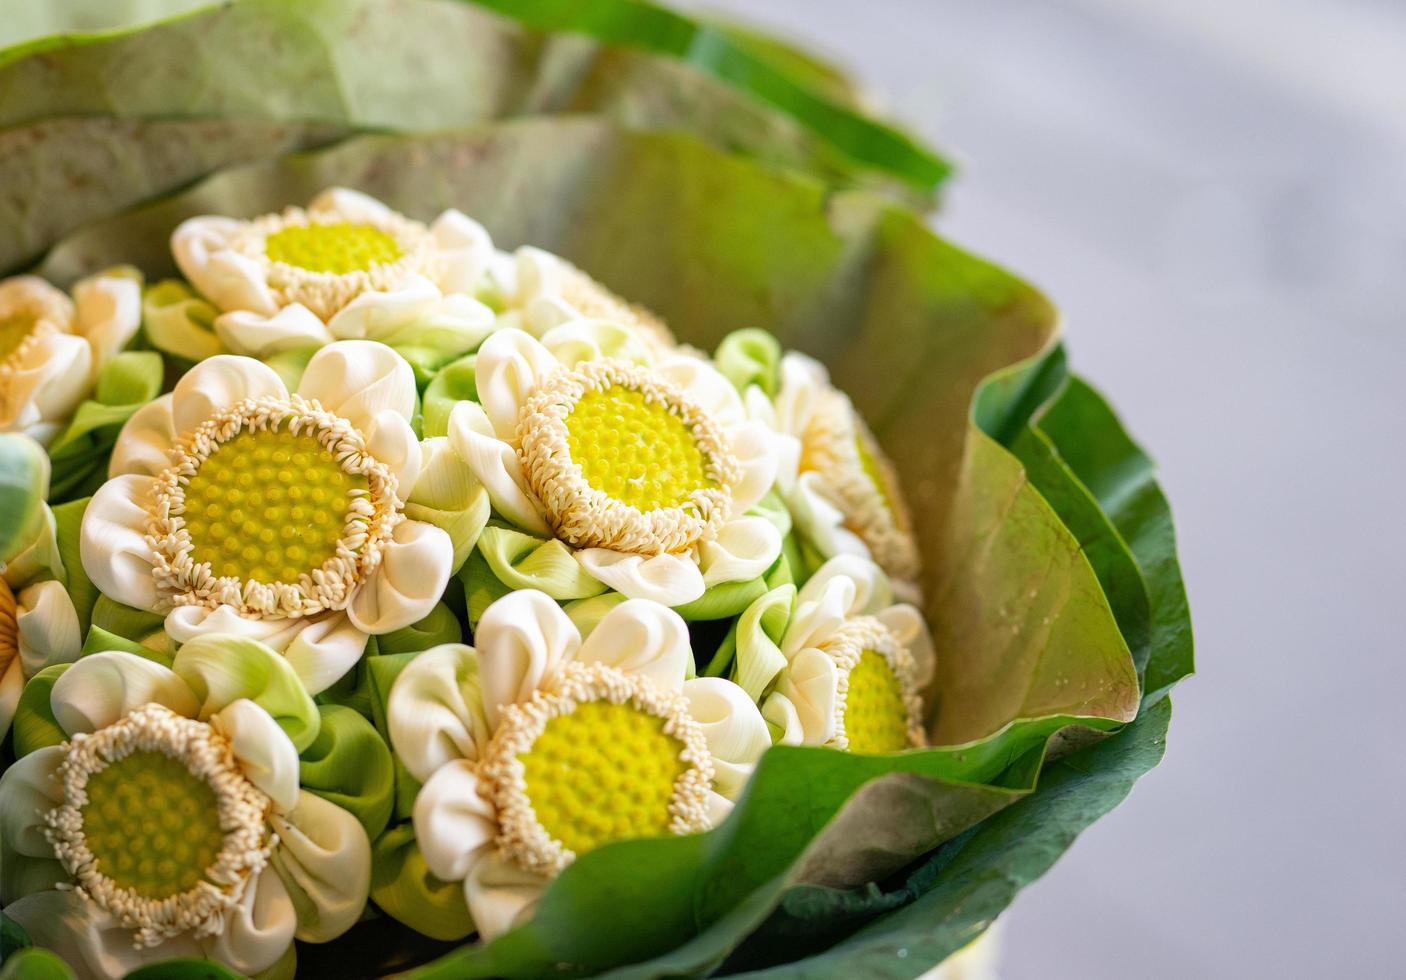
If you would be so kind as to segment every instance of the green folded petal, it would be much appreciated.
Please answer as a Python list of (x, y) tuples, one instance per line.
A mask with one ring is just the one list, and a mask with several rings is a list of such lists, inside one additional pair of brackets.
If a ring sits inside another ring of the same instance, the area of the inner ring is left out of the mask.
[(739, 618), (736, 634), (736, 657), (733, 678), (754, 700), (759, 701), (768, 686), (788, 662), (778, 646), (792, 615), (797, 590), (794, 586), (786, 585), (768, 592), (750, 605)]
[(52, 512), (54, 518), (57, 544), (64, 571), (63, 580), (78, 617), (81, 632), (86, 633), (91, 621), (92, 612), (99, 595), (98, 591), (88, 578), (82, 564), (80, 550), (80, 535), (82, 519), (89, 500), (85, 497), (54, 506)]
[(338, 705), (320, 705), (318, 709), (320, 724), (316, 737), (300, 754), (300, 782), (303, 788), (343, 808), (356, 817), (373, 841), (384, 829), (391, 816), (394, 800), (394, 774), (390, 749), (369, 721), (352, 709)]
[(390, 828), (373, 844), (371, 900), (388, 915), (431, 938), (448, 941), (462, 939), (475, 930), (468, 911), (462, 882), (445, 882), (430, 874), (415, 840), (413, 828), (408, 822)]
[(438, 603), (425, 618), (409, 626), (376, 637), (378, 655), (384, 656), (405, 653), (418, 653), (444, 643), (458, 643), (462, 641), (462, 627), (451, 609), (443, 603)]
[[(103, 634), (116, 636), (145, 649), (136, 652), (169, 666), (173, 653), (173, 643), (164, 630), (164, 617), (159, 614), (141, 610), (118, 603), (104, 595), (99, 595), (90, 613), (92, 626)], [(89, 649), (90, 644), (94, 642), (91, 631), (85, 643), (85, 652), (101, 652), (101, 647)], [(124, 649), (127, 647), (113, 647), (113, 649)]]
[(50, 699), (53, 686), (57, 680), (72, 664), (54, 664), (41, 669), (27, 682), (19, 698), (12, 723), (12, 738), (15, 757), (20, 758), (40, 748), (60, 744), (67, 739), (67, 735), (57, 722), (52, 711)]
[(623, 594), (611, 591), (598, 596), (571, 601), (563, 605), (563, 609), (581, 634), (583, 640), (590, 634), (608, 612), (627, 599)]
[(458, 572), (478, 540), (489, 519), (491, 506), (487, 491), (475, 478), (457, 454), (441, 438), (437, 446), (426, 441), (426, 462), (405, 505), (405, 516), (438, 526), (448, 534), (454, 547), (452, 570)]
[(513, 590), (497, 578), (481, 551), (476, 548), (470, 555), (458, 576), (463, 587), (467, 620), (470, 628), (474, 630), (487, 607)]
[(37, 442), (22, 434), (2, 434), (0, 438), (0, 513), (6, 516), (0, 523), (0, 569), (28, 546), (41, 531), (44, 521), (44, 501), (48, 490), (50, 467), (48, 456)]
[(697, 599), (675, 608), (676, 612), (686, 620), (693, 621), (717, 620), (737, 616), (753, 602), (762, 596), (768, 589), (766, 576), (762, 575), (750, 580), (720, 583), (710, 587)]
[(774, 398), (779, 387), (779, 368), (782, 351), (780, 343), (770, 332), (754, 328), (746, 328), (729, 333), (717, 346), (714, 356), (714, 364), (733, 384), (742, 393), (754, 384), (770, 398)]
[(89, 628), (80, 652), (80, 656), (115, 651), (130, 653), (167, 667), (171, 666), (174, 655), (168, 651), (158, 651), (139, 642), (109, 631), (100, 626), (95, 625)]
[(90, 494), (106, 479), (109, 456), (121, 427), (136, 410), (160, 394), (165, 371), (160, 354), (150, 351), (123, 351), (102, 367), (92, 397), (79, 405), (72, 419), (48, 447), (54, 470), (49, 496), (52, 501), (59, 502)]
[(218, 312), (214, 306), (200, 297), (183, 280), (167, 279), (150, 286), (144, 291), (142, 300), (143, 330), (147, 339), (156, 349), (182, 361), (193, 363), (227, 351), (212, 327)]
[[(217, 961), (191, 957), (182, 957), (149, 964), (127, 973), (123, 980), (242, 980), (242, 976)], [(258, 977), (265, 976), (261, 972)]]
[(776, 527), (780, 535), (784, 539), (791, 533), (793, 524), (789, 508), (776, 490), (772, 489), (748, 511), (748, 515), (763, 517)]
[(319, 348), (311, 347), (302, 347), (278, 352), (263, 358), (263, 361), (277, 373), (289, 391), (296, 391), (308, 363)]
[(419, 652), (403, 652), (398, 654), (369, 656), (364, 659), (370, 688), (372, 693), (372, 719), (378, 731), (385, 738), (389, 738), (386, 707), (391, 689), (400, 673)]
[(483, 556), (493, 576), (510, 590), (536, 589), (561, 602), (598, 595), (606, 591), (607, 586), (587, 573), (576, 560), (570, 548), (558, 539), (544, 540), (514, 529), (490, 526), (482, 530), (476, 551)]
[(76, 974), (63, 960), (51, 951), (37, 947), (27, 947), (11, 954), (5, 958), (3, 967), (0, 967), (0, 980), (76, 980)]
[(476, 355), (469, 355), (454, 361), (440, 369), (425, 388), (423, 400), (423, 429), (425, 437), (445, 436), (448, 432), (448, 420), (455, 404), (461, 400), (477, 401), (476, 376), (475, 371)]
[(195, 638), (181, 647), (172, 664), (172, 670), (186, 682), (201, 703), (200, 718), (207, 718), (236, 700), (247, 698), (266, 710), (289, 736), (298, 752), (306, 749), (317, 737), (320, 719), (316, 706), (286, 659), (258, 641), (230, 635), (213, 634)]
[(58, 541), (56, 520), (49, 506), (41, 503), (41, 512), (37, 527), (26, 544), (5, 563), (0, 563), (6, 583), (15, 591), (37, 582), (53, 579), (63, 580), (66, 566)]

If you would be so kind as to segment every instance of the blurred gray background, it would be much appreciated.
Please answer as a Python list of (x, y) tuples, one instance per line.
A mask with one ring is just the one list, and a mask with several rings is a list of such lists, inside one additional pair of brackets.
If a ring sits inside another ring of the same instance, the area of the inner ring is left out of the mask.
[(1198, 644), (1199, 674), (1178, 689), (1167, 758), (1116, 812), (1095, 826), (1005, 917), (1004, 980), (1406, 976), (1406, 810), (1399, 707), (1406, 691), (1406, 536), (1401, 519), (1406, 458), (1406, 2), (1368, 0), (705, 0), (684, 5), (765, 24), (831, 54), (867, 81), (899, 120), (955, 157), (962, 168), (935, 223), (941, 233), (1024, 274), (1062, 305), (1073, 363), (1112, 398), (1137, 437), (1155, 453), (1176, 513)]

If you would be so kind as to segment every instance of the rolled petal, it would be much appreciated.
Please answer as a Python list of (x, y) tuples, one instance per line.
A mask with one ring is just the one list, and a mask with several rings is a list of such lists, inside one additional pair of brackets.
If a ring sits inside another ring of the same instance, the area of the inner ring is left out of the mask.
[(751, 603), (738, 619), (736, 634), (736, 655), (734, 673), (736, 681), (754, 700), (759, 699), (777, 675), (789, 663), (778, 644), (790, 619), (796, 595), (796, 587), (788, 584), (769, 591)]
[(421, 444), (408, 420), (397, 411), (386, 409), (377, 413), (370, 421), (364, 432), (369, 450), (376, 459), (385, 464), (397, 478), (398, 493), (402, 500), (408, 497), (418, 478), (422, 463), (422, 453)]
[(308, 204), (307, 211), (312, 214), (334, 216), (349, 222), (383, 223), (398, 217), (397, 213), (380, 201), (362, 192), (346, 188), (336, 187), (323, 190)]
[(802, 650), (793, 657), (789, 668), (778, 681), (776, 692), (785, 697), (793, 707), (801, 728), (803, 745), (824, 745), (836, 736), (836, 708), (838, 696), (838, 668), (833, 658), (816, 649), (808, 648)]
[(146, 658), (114, 650), (82, 657), (57, 679), (51, 693), (51, 707), (55, 719), (67, 734), (89, 733), (112, 724), (137, 707), (154, 701), (185, 717), (195, 717), (200, 705), (187, 684), (170, 669)]
[(813, 471), (801, 474), (787, 497), (796, 529), (825, 556), (847, 554), (870, 558), (870, 552), (864, 541), (844, 526), (844, 514), (833, 504), (823, 478), (819, 473)]
[(776, 429), (797, 436), (802, 436), (816, 412), (821, 410), (820, 401), (830, 398), (828, 373), (822, 364), (804, 354), (790, 352), (782, 356), (780, 367), (781, 383), (775, 403)]
[(898, 643), (906, 648), (912, 657), (915, 669), (915, 681), (919, 688), (925, 687), (932, 679), (936, 664), (936, 657), (932, 637), (922, 613), (914, 606), (902, 602), (882, 610), (875, 615), (893, 633)]
[(762, 704), (763, 718), (777, 731), (776, 744), (801, 745), (804, 739), (804, 732), (797, 709), (785, 695), (773, 691)]
[(23, 425), (40, 420), (67, 420), (91, 389), (95, 372), (91, 348), (83, 338), (68, 334), (51, 334), (27, 351), (6, 380), (10, 406), (29, 404), (16, 421)]
[(63, 802), (62, 784), (57, 772), (64, 756), (61, 747), (54, 745), (42, 748), (23, 756), (0, 776), (0, 905), (8, 906), (24, 896), (54, 888), (57, 883), (69, 881), (68, 874), (57, 860), (45, 833), (44, 815)]
[(683, 619), (671, 609), (646, 600), (628, 599), (605, 614), (582, 645), (576, 659), (583, 663), (601, 663), (629, 674), (646, 677), (662, 690), (679, 690), (693, 665), (689, 634)]
[(740, 514), (749, 509), (761, 499), (777, 481), (779, 463), (775, 437), (760, 422), (745, 422), (731, 428), (728, 432), (733, 452), (742, 466), (742, 480), (733, 490), (733, 513)]
[(497, 832), (497, 821), (494, 806), (481, 794), (475, 765), (463, 759), (456, 759), (437, 769), (416, 795), (413, 813), (415, 833), (429, 872), (444, 881), (463, 880), (491, 846)]
[(475, 635), (479, 655), (484, 711), (490, 730), (497, 727), (503, 707), (530, 699), (546, 677), (576, 656), (581, 644), (579, 631), (554, 600), (536, 590), (523, 590), (510, 593), (489, 606), (480, 620)]
[(775, 407), (769, 398), (755, 385), (747, 389), (743, 397), (749, 418), (761, 423), (770, 443), (770, 452), (776, 463), (776, 484), (783, 493), (789, 493), (794, 487), (798, 475), (801, 450), (801, 441), (796, 435), (779, 430)]
[(775, 563), (781, 552), (782, 544), (781, 536), (774, 524), (762, 517), (753, 516), (736, 518), (723, 525), (714, 539), (703, 543), (699, 548), (700, 564), (705, 586), (737, 581), (748, 581), (762, 575)]
[(326, 409), (345, 418), (366, 433), (377, 414), (387, 409), (395, 411), (408, 421), (413, 418), (417, 393), (413, 369), (399, 354), (384, 344), (361, 340), (346, 340), (333, 343), (319, 350), (309, 362), (298, 387), (298, 394), (309, 399), (315, 399)]
[(234, 219), (216, 216), (201, 216), (184, 221), (172, 234), (171, 247), (173, 256), (182, 273), (206, 298), (222, 310), (250, 310), (270, 317), (276, 312), (278, 305), (264, 278), (263, 269), (254, 260), (230, 250), (229, 244), (242, 230), (244, 223)]
[(608, 358), (648, 364), (652, 359), (648, 349), (640, 341), (638, 332), (629, 327), (604, 320), (576, 318), (552, 328), (542, 335), (541, 343), (561, 365), (570, 368), (581, 362)]
[(701, 677), (684, 682), (683, 693), (689, 703), (689, 713), (702, 727), (715, 763), (715, 788), (729, 799), (736, 799), (740, 794), (760, 757), (772, 744), (771, 735), (760, 711), (749, 695), (736, 684), (719, 677)]
[(11, 659), (0, 671), (0, 738), (7, 734), (16, 714), (20, 698), (25, 686), (24, 667), (17, 656)]
[(598, 548), (576, 551), (576, 558), (591, 575), (630, 598), (649, 599), (667, 606), (683, 605), (702, 596), (706, 588), (702, 572), (691, 558), (685, 555), (667, 554), (645, 556)]
[(464, 401), (454, 406), (448, 424), (448, 437), (452, 447), (487, 491), (494, 509), (519, 528), (543, 536), (551, 533), (540, 506), (528, 488), (519, 457), (512, 447), (497, 437), (482, 407), (475, 403)]
[(117, 602), (143, 610), (154, 610), (158, 600), (152, 568), (155, 557), (146, 537), (146, 529), (150, 516), (143, 505), (152, 491), (153, 477), (130, 474), (116, 477), (104, 483), (93, 496), (84, 512), (80, 532), (80, 555), (84, 570), (90, 580), (101, 592)]
[(490, 516), (491, 502), (487, 491), (445, 437), (434, 437), (421, 442), (423, 459), (420, 473), (409, 493), (405, 509), (406, 517), (436, 525), (449, 535), (453, 549), (452, 571), (457, 572), (475, 545)]
[(484, 716), (478, 656), (473, 648), (459, 644), (444, 644), (426, 651), (413, 659), (399, 674), (387, 699), (386, 715), (388, 732), (393, 748), (411, 775), (422, 782), (428, 781), (438, 769), (457, 759), (476, 760), (489, 735), (489, 727)]
[(848, 618), (870, 614), (887, 605), (892, 596), (887, 578), (873, 562), (856, 556), (843, 555), (830, 559), (807, 581), (800, 591), (792, 618), (781, 644), (783, 650), (788, 656), (805, 647), (822, 645)]
[(212, 415), (226, 409), (245, 398), (271, 397), (284, 398), (288, 394), (285, 385), (273, 369), (252, 358), (234, 355), (217, 355), (197, 364), (177, 382), (172, 393), (172, 427), (178, 438), (187, 435)]
[(5, 915), (18, 923), (35, 945), (51, 950), (71, 966), (82, 978), (122, 977), (145, 965), (175, 958), (199, 957), (203, 955), (202, 947), (187, 933), (167, 939), (156, 947), (136, 947), (132, 931), (122, 927), (116, 920), (73, 890), (36, 892), (5, 907)]
[(492, 239), (482, 225), (457, 210), (451, 209), (442, 213), (432, 224), (430, 230), (437, 247), (437, 281), (443, 292), (471, 294), (477, 290), (494, 255)]
[(530, 917), (548, 884), (548, 879), (524, 870), (494, 849), (475, 864), (465, 882), (465, 898), (471, 914), (481, 936), (487, 941)]
[(23, 589), (17, 596), (16, 619), (19, 656), (26, 679), (50, 664), (67, 663), (76, 660), (81, 650), (82, 640), (77, 614), (67, 590), (58, 581), (48, 580)]
[(476, 376), (479, 401), (497, 436), (504, 441), (511, 440), (515, 434), (520, 408), (529, 392), (548, 376), (561, 368), (560, 363), (541, 343), (523, 331), (512, 329), (501, 329), (485, 340), (477, 353)]
[(293, 942), (297, 924), (297, 914), (287, 888), (278, 874), (267, 868), (247, 888), (240, 903), (225, 914), (225, 928), (220, 934), (202, 941), (205, 956), (223, 963), (241, 973), (252, 976), (272, 966)]
[(345, 932), (360, 919), (369, 893), (371, 864), (370, 842), (360, 822), (345, 810), (307, 791), (301, 791), (296, 806), (286, 815), (273, 814), (268, 821), (280, 837), (272, 862), (292, 898), (298, 919), (296, 937), (304, 942), (327, 942)]
[(359, 629), (370, 634), (382, 634), (407, 626), (427, 616), (438, 601), (448, 582), (454, 555), (453, 545), (448, 535), (436, 526), (412, 520), (404, 520), (396, 526), (391, 540), (384, 546), (381, 561), (369, 579), (358, 588), (347, 611), (350, 620)]
[(220, 341), (233, 353), (262, 359), (281, 351), (310, 347), (321, 347), (333, 341), (333, 336), (321, 319), (305, 306), (295, 303), (282, 308), (270, 315), (250, 310), (234, 310), (220, 315), (214, 320), (213, 327)]
[(138, 409), (121, 428), (112, 452), (108, 470), (109, 477), (131, 474), (155, 477), (171, 465), (170, 451), (176, 439), (171, 405), (172, 395), (166, 393)]
[(229, 740), (232, 751), (246, 777), (272, 799), (278, 811), (289, 811), (298, 803), (299, 785), (299, 766), (298, 751), (287, 734), (267, 711), (249, 699), (239, 699), (226, 706), (211, 718), (212, 725)]
[(87, 339), (92, 347), (96, 367), (105, 364), (134, 337), (141, 324), (141, 283), (135, 275), (103, 274), (79, 281), (74, 287), (75, 331)]
[(336, 339), (361, 339), (390, 343), (389, 337), (401, 328), (431, 316), (443, 295), (433, 282), (419, 275), (411, 275), (394, 291), (369, 291), (359, 295), (337, 313), (328, 323), (327, 328)]
[(655, 366), (655, 371), (682, 388), (685, 394), (725, 428), (740, 426), (747, 420), (741, 396), (729, 380), (708, 362), (696, 357), (676, 355), (664, 359)]

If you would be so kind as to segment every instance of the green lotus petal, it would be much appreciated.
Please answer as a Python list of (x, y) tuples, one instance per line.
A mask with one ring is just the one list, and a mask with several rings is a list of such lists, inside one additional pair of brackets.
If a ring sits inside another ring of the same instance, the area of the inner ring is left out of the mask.
[(101, 626), (95, 625), (89, 628), (79, 656), (115, 651), (130, 653), (166, 667), (170, 667), (174, 655), (168, 651), (159, 651), (122, 635), (110, 632)]
[(445, 444), (446, 440), (442, 437), (432, 453), (427, 443), (425, 464), (405, 505), (404, 512), (407, 517), (429, 523), (441, 528), (449, 535), (454, 549), (452, 572), (458, 572), (479, 539), (490, 517), (491, 505), (487, 491), (453, 450)]
[(782, 351), (780, 344), (772, 334), (760, 329), (749, 328), (736, 331), (726, 336), (718, 345), (714, 354), (714, 364), (733, 384), (740, 392), (744, 392), (751, 386), (756, 385), (770, 398), (775, 398), (779, 385), (779, 368)]
[(772, 489), (747, 512), (749, 515), (765, 517), (776, 529), (784, 540), (792, 531), (792, 518), (788, 508), (777, 491)]
[(345, 809), (359, 820), (373, 841), (384, 829), (391, 816), (394, 802), (394, 773), (390, 750), (372, 725), (354, 710), (338, 705), (322, 705), (318, 707), (320, 721), (316, 737), (300, 754), (300, 783), (302, 787)]
[(725, 619), (739, 615), (749, 605), (766, 592), (768, 587), (765, 575), (750, 580), (720, 583), (707, 588), (702, 596), (688, 603), (675, 607), (675, 611), (684, 619), (690, 621), (711, 621)]
[(623, 594), (611, 591), (598, 596), (572, 601), (565, 604), (563, 609), (581, 634), (583, 640), (590, 634), (608, 612), (627, 599)]
[(448, 422), (454, 406), (459, 401), (477, 401), (475, 370), (476, 356), (469, 355), (458, 359), (440, 369), (431, 380), (425, 390), (423, 401), (423, 429), (426, 437), (446, 436), (448, 432)]
[(305, 347), (279, 351), (261, 359), (277, 373), (289, 391), (296, 391), (308, 363), (317, 352), (316, 347)]
[(52, 507), (58, 549), (63, 565), (65, 586), (77, 614), (81, 632), (86, 635), (91, 619), (92, 611), (99, 596), (98, 591), (88, 578), (81, 562), (80, 545), (81, 523), (89, 498), (82, 498)]
[(733, 671), (733, 678), (754, 700), (760, 702), (764, 692), (779, 672), (785, 668), (787, 661), (778, 646), (790, 619), (796, 596), (796, 587), (784, 586), (767, 593), (752, 603), (739, 618), (735, 639), (736, 665)]
[(154, 348), (182, 362), (190, 364), (227, 351), (214, 331), (213, 322), (217, 314), (216, 308), (200, 297), (182, 280), (166, 279), (147, 287), (142, 296), (143, 332)]
[(240, 698), (247, 698), (262, 707), (283, 729), (300, 753), (317, 738), (320, 720), (317, 708), (286, 659), (257, 641), (226, 634), (211, 634), (196, 637), (183, 645), (174, 658), (171, 669), (187, 683), (201, 704), (201, 717), (207, 717)]
[(20, 950), (6, 957), (3, 965), (0, 969), (0, 980), (76, 980), (76, 975), (62, 959), (48, 950), (36, 947), (29, 947)]
[(164, 617), (159, 614), (122, 605), (101, 594), (93, 606), (91, 614), (92, 629), (85, 640), (85, 652), (101, 652), (103, 648), (94, 645), (102, 641), (94, 639), (93, 630), (97, 630), (101, 636), (114, 635), (140, 648), (139, 654), (169, 666), (174, 654), (173, 643), (164, 630)]
[(459, 940), (474, 932), (474, 925), (465, 902), (463, 886), (461, 882), (444, 882), (430, 874), (415, 840), (413, 828), (408, 822), (389, 828), (373, 845), (371, 899), (385, 913), (423, 934), (439, 940)]
[(462, 641), (462, 627), (452, 611), (442, 603), (438, 603), (425, 618), (409, 626), (376, 637), (378, 654), (383, 655), (402, 653), (418, 653), (444, 643), (458, 643)]
[(606, 585), (588, 574), (576, 560), (570, 548), (558, 539), (544, 540), (510, 528), (490, 526), (484, 528), (479, 538), (476, 553), (483, 557), (492, 575), (509, 590), (537, 589), (560, 602), (598, 595), (606, 591)]
[(43, 668), (26, 683), (17, 704), (12, 724), (14, 754), (17, 759), (46, 746), (60, 744), (67, 739), (67, 735), (57, 722), (51, 709), (50, 698), (53, 686), (58, 677), (72, 665), (68, 664), (54, 664)]
[(0, 512), (6, 516), (0, 524), (0, 569), (31, 544), (42, 531), (44, 520), (44, 501), (48, 488), (50, 465), (44, 450), (38, 443), (26, 436), (18, 434), (0, 434)]
[(216, 961), (194, 958), (176, 958), (144, 966), (126, 974), (124, 980), (241, 980), (242, 976)]
[(102, 367), (93, 396), (80, 404), (71, 420), (49, 446), (54, 472), (49, 496), (52, 501), (60, 502), (91, 494), (106, 480), (108, 460), (120, 429), (136, 410), (161, 393), (164, 371), (160, 355), (150, 351), (123, 351)]
[[(365, 662), (372, 695), (372, 718), (377, 730), (385, 740), (389, 741), (386, 710), (387, 701), (392, 687), (400, 672), (419, 652), (366, 657)], [(398, 757), (393, 757), (395, 781), (395, 800), (393, 821), (410, 820), (415, 797), (421, 785), (405, 768)]]

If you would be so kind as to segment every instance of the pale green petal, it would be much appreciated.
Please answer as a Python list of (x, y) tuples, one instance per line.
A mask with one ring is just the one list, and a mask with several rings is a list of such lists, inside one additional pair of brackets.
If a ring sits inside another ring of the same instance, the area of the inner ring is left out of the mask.
[(587, 639), (606, 614), (622, 603), (628, 601), (625, 596), (617, 592), (607, 592), (601, 595), (565, 603), (563, 609), (575, 625), (580, 633), (583, 641)]
[(482, 746), (487, 742), (489, 730), (484, 714), (478, 655), (473, 648), (458, 644), (447, 644), (427, 651), (414, 658), (398, 673), (386, 701), (386, 725), (392, 747), (411, 774), (422, 782), (441, 766), (456, 758), (476, 759)]
[(196, 637), (181, 647), (171, 667), (194, 695), (198, 717), (206, 720), (240, 698), (247, 698), (268, 713), (288, 735), (296, 749), (301, 752), (316, 738), (320, 719), (314, 704), (287, 659), (257, 641), (226, 634), (209, 634)]
[(26, 436), (18, 434), (0, 434), (0, 512), (6, 516), (0, 524), (0, 570), (21, 551), (28, 547), (40, 530), (44, 519), (44, 500), (48, 490), (50, 467), (48, 456), (38, 443)]
[(394, 769), (389, 748), (369, 721), (350, 708), (338, 705), (319, 705), (321, 722), (316, 739), (302, 752), (299, 766), (300, 780), (303, 788), (341, 807), (359, 820), (370, 838), (374, 839), (384, 830), (391, 816), (394, 800)]
[(157, 349), (186, 361), (197, 362), (226, 351), (212, 327), (218, 313), (213, 306), (199, 296), (185, 283), (179, 280), (167, 279), (150, 286), (144, 292), (142, 301), (143, 327), (147, 339)]
[(51, 705), (56, 722), (69, 734), (92, 732), (112, 724), (136, 708), (150, 702), (159, 703), (186, 717), (196, 717), (199, 701), (185, 680), (169, 669), (150, 660), (124, 652), (102, 652), (83, 657), (58, 678), (51, 693)]
[(44, 815), (63, 801), (63, 792), (58, 770), (63, 758), (63, 750), (57, 746), (50, 746), (31, 753), (10, 766), (0, 778), (0, 904), (7, 905), (28, 894), (53, 887), (55, 882), (68, 879), (58, 864), (45, 834)]
[(412, 825), (407, 822), (387, 830), (373, 846), (373, 871), (371, 896), (376, 905), (393, 918), (427, 936), (444, 941), (456, 941), (474, 932), (474, 925), (466, 904), (462, 884), (458, 881), (446, 882), (431, 875), (416, 841)]
[(458, 572), (476, 543), (489, 518), (491, 505), (488, 493), (444, 437), (428, 438), (422, 443), (423, 461), (421, 470), (405, 505), (406, 517), (438, 526), (449, 535), (453, 548), (452, 574)]
[(306, 942), (327, 942), (342, 934), (359, 920), (368, 897), (370, 881), (370, 842), (361, 823), (346, 810), (304, 790), (295, 808), (286, 815), (272, 814), (269, 822), (280, 837), (272, 862), (292, 898), (298, 919), (297, 938)]
[(770, 591), (749, 605), (738, 620), (734, 676), (737, 683), (752, 698), (759, 701), (763, 693), (788, 662), (779, 645), (790, 618), (796, 595), (796, 587), (788, 585)]
[(560, 602), (596, 596), (606, 591), (606, 584), (589, 574), (576, 559), (569, 547), (558, 539), (545, 540), (511, 529), (491, 526), (483, 529), (478, 542), (478, 549), (499, 581), (512, 590), (535, 589)]
[(780, 342), (769, 332), (754, 327), (735, 331), (725, 337), (717, 346), (714, 357), (715, 366), (742, 393), (750, 386), (756, 384), (769, 398), (775, 397), (779, 384), (779, 368), (782, 352)]
[(12, 723), (13, 733), (12, 743), (16, 758), (22, 758), (42, 748), (62, 743), (67, 736), (54, 717), (51, 705), (52, 688), (59, 677), (73, 665), (57, 664), (43, 669), (26, 684), (20, 696)]
[(477, 389), (475, 383), (475, 355), (469, 355), (450, 363), (438, 371), (424, 391), (422, 410), (423, 418), (422, 427), (423, 433), (427, 438), (447, 436), (449, 431), (449, 418), (455, 405), (461, 401), (477, 401)]

